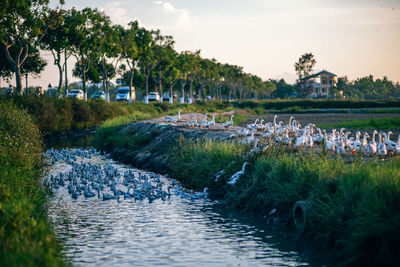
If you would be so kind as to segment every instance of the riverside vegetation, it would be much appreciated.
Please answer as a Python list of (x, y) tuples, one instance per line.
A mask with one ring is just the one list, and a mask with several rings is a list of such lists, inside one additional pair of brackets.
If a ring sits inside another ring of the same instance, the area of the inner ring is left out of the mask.
[(57, 266), (66, 264), (60, 252), (61, 248), (57, 242), (48, 221), (46, 205), (46, 193), (40, 185), (42, 143), (39, 131), (27, 112), (19, 109), (10, 102), (0, 102), (0, 226), (0, 242), (0, 266)]

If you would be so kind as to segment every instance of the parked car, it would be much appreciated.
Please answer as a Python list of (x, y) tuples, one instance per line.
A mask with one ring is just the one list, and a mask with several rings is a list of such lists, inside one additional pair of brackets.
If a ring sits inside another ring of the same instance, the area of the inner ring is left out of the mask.
[[(116, 101), (129, 101), (129, 87), (120, 87), (117, 92)], [(132, 100), (135, 100), (135, 91), (133, 87), (132, 88)]]
[(150, 92), (148, 96), (148, 101), (158, 101), (160, 100), (160, 96), (158, 92)]
[(78, 89), (72, 89), (74, 90), (70, 90), (67, 95), (67, 98), (75, 98), (81, 100), (83, 100), (83, 96), (84, 94), (82, 90)]
[(91, 99), (95, 100), (96, 99), (100, 99), (105, 100), (105, 95), (104, 91), (96, 91), (96, 93), (95, 91), (91, 97)]
[[(163, 96), (163, 100), (168, 101), (169, 101), (170, 97), (170, 93), (168, 92), (164, 92)], [(177, 99), (177, 94), (175, 93), (173, 93), (173, 98), (175, 102)]]

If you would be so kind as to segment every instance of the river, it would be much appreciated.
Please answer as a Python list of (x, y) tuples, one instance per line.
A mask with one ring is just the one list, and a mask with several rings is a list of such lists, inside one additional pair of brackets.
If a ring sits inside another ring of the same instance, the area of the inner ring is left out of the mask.
[[(155, 201), (127, 199), (103, 201), (100, 197), (88, 198), (81, 196), (77, 199), (72, 199), (66, 188), (60, 187), (49, 199), (49, 214), (58, 239), (63, 244), (66, 257), (75, 266), (238, 266), (331, 266), (333, 256), (328, 252), (317, 249), (313, 244), (300, 240), (295, 233), (287, 230), (284, 226), (267, 224), (265, 219), (253, 218), (224, 209), (219, 202), (208, 199), (188, 199), (173, 195), (165, 200), (157, 199)], [(110, 163), (122, 172), (129, 170), (144, 172), (122, 164), (104, 156), (95, 156), (89, 161), (100, 164)], [(68, 170), (69, 165), (61, 162), (50, 167), (49, 172), (54, 174)], [(163, 177), (166, 184), (171, 179)]]

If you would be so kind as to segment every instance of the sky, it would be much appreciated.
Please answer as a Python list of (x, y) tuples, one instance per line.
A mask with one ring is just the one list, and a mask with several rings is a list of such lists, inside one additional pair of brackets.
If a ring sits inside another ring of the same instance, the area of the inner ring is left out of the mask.
[[(394, 81), (400, 81), (400, 0), (394, 0), (217, 0), (95, 0), (66, 0), (65, 8), (75, 7), (79, 9), (87, 7), (98, 8), (106, 13), (114, 23), (124, 25), (133, 20), (138, 20), (141, 26), (151, 29), (160, 29), (164, 35), (172, 35), (176, 42), (175, 47), (177, 51), (188, 50), (192, 51), (200, 49), (203, 58), (216, 58), (219, 62), (242, 66), (246, 72), (258, 75), (264, 80), (284, 78), (289, 83), (295, 82), (296, 76), (294, 69), (294, 64), (302, 54), (312, 52), (317, 62), (315, 71), (325, 69), (340, 76), (346, 75), (352, 80), (372, 74), (376, 79), (385, 76)], [(56, 68), (49, 59), (49, 64), (39, 78), (32, 80), (33, 84), (38, 83), (47, 87), (47, 83), (57, 84), (58, 73)], [(51, 59), (51, 52), (43, 52), (46, 58)], [(57, 1), (51, 0), (51, 6), (55, 7)], [(73, 66), (72, 60), (69, 66)]]

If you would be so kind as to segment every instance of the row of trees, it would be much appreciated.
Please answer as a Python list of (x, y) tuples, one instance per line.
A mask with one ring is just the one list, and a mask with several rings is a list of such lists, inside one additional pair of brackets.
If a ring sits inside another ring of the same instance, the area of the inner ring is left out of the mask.
[[(68, 59), (72, 56), (76, 58), (77, 62), (73, 70), (74, 75), (81, 78), (86, 100), (87, 96), (87, 88), (86, 84), (88, 80), (95, 81), (102, 80), (104, 90), (109, 100), (108, 88), (109, 80), (113, 78), (120, 73), (129, 86), (143, 89), (146, 103), (150, 88), (154, 88), (159, 91), (161, 98), (165, 87), (172, 96), (175, 87), (179, 87), (181, 104), (187, 95), (190, 103), (196, 94), (199, 99), (211, 95), (217, 99), (268, 98), (277, 87), (272, 81), (264, 81), (259, 77), (244, 72), (242, 67), (218, 62), (214, 59), (208, 59), (200, 57), (200, 50), (177, 52), (174, 48), (174, 41), (172, 37), (163, 35), (159, 30), (149, 30), (139, 25), (137, 21), (130, 22), (127, 27), (112, 23), (109, 17), (97, 9), (87, 8), (80, 10), (73, 9), (67, 10), (60, 8), (52, 10), (48, 7), (48, 0), (16, 0), (18, 4), (10, 1), (1, 1), (0, 6), (0, 37), (3, 48), (1, 53), (0, 74), (3, 78), (15, 75), (17, 92), (22, 95), (23, 91), (21, 76), (31, 73), (40, 73), (44, 66), (44, 61), (40, 57), (38, 50), (47, 50), (52, 52), (54, 63), (58, 68), (59, 74), (58, 90), (61, 96), (63, 83), (67, 91), (67, 67)], [(27, 67), (31, 65), (37, 68)]]
[[(80, 10), (73, 9), (67, 10), (61, 8), (49, 9), (49, 0), (5, 0), (0, 2), (0, 76), (4, 78), (15, 76), (17, 92), (23, 95), (22, 77), (28, 78), (28, 74), (39, 74), (47, 64), (40, 56), (40, 50), (50, 51), (59, 72), (58, 93), (63, 95), (62, 84), (66, 85), (64, 92), (68, 90), (67, 71), (68, 58), (76, 57), (76, 63), (72, 70), (74, 75), (81, 78), (86, 100), (87, 96), (87, 81), (97, 82), (102, 81), (104, 90), (109, 100), (109, 81), (119, 75), (131, 87), (142, 90), (146, 102), (149, 91), (154, 89), (160, 92), (162, 102), (163, 91), (167, 90), (172, 96), (175, 89), (179, 90), (180, 101), (184, 103), (185, 95), (190, 103), (194, 95), (202, 100), (207, 96), (212, 96), (216, 99), (258, 99), (274, 97), (285, 98), (300, 89), (288, 84), (283, 80), (273, 80), (263, 81), (260, 77), (244, 72), (242, 67), (229, 64), (223, 64), (214, 59), (201, 58), (200, 50), (176, 52), (173, 37), (162, 35), (159, 30), (149, 30), (139, 25), (137, 21), (130, 22), (127, 27), (112, 23), (109, 17), (97, 9), (87, 8)], [(386, 78), (375, 80), (370, 76), (351, 82), (345, 77), (339, 78), (338, 89), (343, 91), (345, 95), (356, 98), (376, 98), (399, 97), (399, 86)], [(316, 61), (311, 53), (305, 53), (294, 66), (300, 80), (311, 74)], [(64, 0), (60, 0), (60, 6), (64, 5)]]

